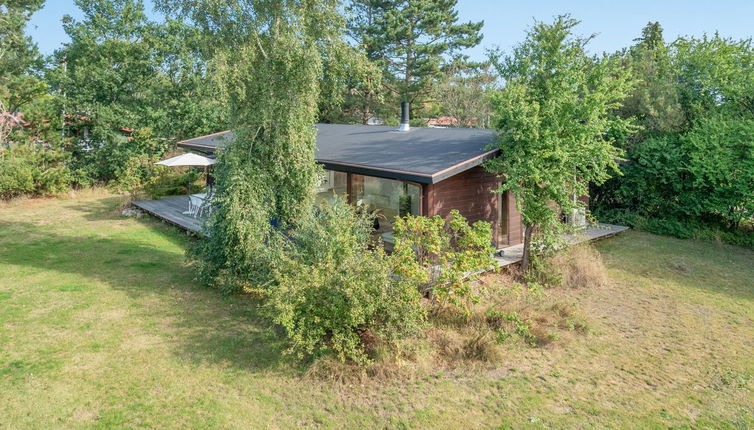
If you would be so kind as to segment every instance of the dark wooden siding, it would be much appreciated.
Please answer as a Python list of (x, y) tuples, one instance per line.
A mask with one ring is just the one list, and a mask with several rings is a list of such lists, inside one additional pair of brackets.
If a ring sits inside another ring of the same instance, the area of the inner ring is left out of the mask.
[(519, 244), (523, 242), (523, 227), (520, 214), (516, 207), (516, 202), (515, 198), (511, 192), (509, 190), (500, 197), (507, 199), (507, 207), (508, 215), (507, 213), (508, 225), (507, 238), (500, 240), (508, 246)]
[[(481, 220), (492, 224), (497, 246), (505, 246), (520, 243), (521, 233), (520, 215), (516, 212), (514, 199), (507, 193), (501, 196), (492, 192), (498, 187), (499, 179), (494, 175), (487, 172), (481, 167), (476, 167), (435, 184), (425, 185), (424, 190), (424, 214), (429, 216), (438, 215), (447, 218), (453, 209), (457, 209), (472, 223)], [(509, 198), (508, 211), (508, 230), (507, 245), (505, 239), (500, 237), (499, 224), (499, 198)]]

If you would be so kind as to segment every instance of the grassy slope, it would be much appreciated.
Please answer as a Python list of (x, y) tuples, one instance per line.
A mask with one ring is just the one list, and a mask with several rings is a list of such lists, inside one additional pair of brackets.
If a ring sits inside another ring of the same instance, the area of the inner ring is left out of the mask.
[(754, 423), (754, 252), (724, 245), (671, 239), (633, 232), (599, 243), (614, 282), (608, 287), (591, 290), (552, 292), (575, 301), (590, 318), (593, 333), (544, 349), (512, 348), (504, 363), (444, 371), (412, 381), (370, 382), (363, 386), (345, 387), (301, 377), (301, 369), (281, 356), (281, 340), (240, 297), (226, 298), (196, 285), (184, 265), (183, 251), (188, 239), (175, 229), (146, 218), (129, 220), (116, 214), (117, 198), (89, 193), (75, 199), (22, 201), (0, 206), (0, 428), (78, 427), (291, 427), (303, 425), (333, 427), (459, 427), (499, 426), (530, 427), (658, 427), (695, 424), (703, 427), (744, 428)]

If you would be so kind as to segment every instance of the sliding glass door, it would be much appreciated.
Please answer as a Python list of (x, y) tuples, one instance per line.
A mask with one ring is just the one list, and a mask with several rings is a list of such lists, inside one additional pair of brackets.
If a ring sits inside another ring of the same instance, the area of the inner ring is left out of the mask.
[(421, 186), (403, 181), (353, 174), (351, 178), (352, 184), (352, 202), (357, 205), (362, 206), (371, 211), (375, 211), (378, 216), (375, 226), (377, 232), (383, 236), (383, 240), (388, 243), (393, 243), (392, 226), (395, 218), (410, 215), (418, 216), (420, 212), (421, 198)]
[(392, 226), (395, 218), (409, 215), (420, 216), (421, 199), (422, 189), (418, 184), (395, 180), (336, 171), (326, 170), (325, 175), (317, 190), (317, 199), (321, 201), (331, 201), (338, 195), (353, 204), (374, 212), (378, 215), (375, 224), (375, 233), (382, 235), (383, 239), (386, 243), (393, 243)]

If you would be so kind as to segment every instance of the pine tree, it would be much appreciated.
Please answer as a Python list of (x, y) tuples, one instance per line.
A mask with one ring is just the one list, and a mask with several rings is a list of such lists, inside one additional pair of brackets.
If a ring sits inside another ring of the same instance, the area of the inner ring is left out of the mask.
[(620, 54), (626, 66), (638, 80), (630, 95), (624, 102), (619, 111), (624, 118), (635, 117), (643, 130), (628, 141), (634, 143), (644, 140), (648, 136), (659, 134), (683, 128), (686, 120), (679, 98), (680, 97), (676, 83), (677, 75), (672, 68), (670, 50), (663, 38), (663, 30), (659, 22), (650, 22), (643, 28), (641, 37), (634, 40), (635, 44)]
[(45, 92), (46, 87), (42, 81), (31, 73), (40, 70), (42, 66), (42, 59), (37, 47), (25, 33), (25, 26), (35, 12), (41, 8), (44, 2), (43, 0), (7, 0), (0, 3), (0, 103), (10, 112), (16, 112), (24, 105)]
[(457, 59), (462, 50), (478, 45), (482, 39), (481, 30), (483, 22), (458, 23), (457, 0), (353, 0), (349, 8), (349, 34), (366, 53), (369, 58), (381, 67), (384, 73), (383, 82), (386, 88), (401, 100), (414, 103), (424, 101), (432, 92), (433, 87), (442, 75), (444, 68)]

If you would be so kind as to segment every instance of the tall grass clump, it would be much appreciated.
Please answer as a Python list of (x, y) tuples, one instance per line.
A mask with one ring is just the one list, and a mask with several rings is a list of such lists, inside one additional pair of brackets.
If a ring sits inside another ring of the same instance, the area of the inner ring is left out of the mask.
[(568, 287), (575, 288), (602, 287), (606, 285), (608, 280), (606, 268), (601, 255), (593, 246), (587, 244), (571, 247), (556, 254), (551, 261), (551, 265), (560, 273), (560, 277), (563, 285)]

